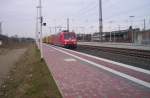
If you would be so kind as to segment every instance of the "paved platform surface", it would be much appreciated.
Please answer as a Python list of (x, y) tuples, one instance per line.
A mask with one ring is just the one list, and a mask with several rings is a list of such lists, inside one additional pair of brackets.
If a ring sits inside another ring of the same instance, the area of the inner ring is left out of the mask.
[(49, 68), (52, 73), (55, 80), (63, 96), (63, 98), (150, 98), (150, 71), (146, 70), (145, 70), (127, 65), (96, 57), (76, 52), (58, 47), (53, 46), (49, 46), (44, 44), (43, 46), (44, 58)]
[(143, 45), (128, 43), (117, 43), (103, 42), (104, 43), (98, 42), (78, 42), (79, 45), (85, 45), (98, 46), (108, 47), (121, 48), (126, 48), (124, 49), (128, 48), (126, 49), (132, 49), (145, 50), (150, 50), (150, 45)]

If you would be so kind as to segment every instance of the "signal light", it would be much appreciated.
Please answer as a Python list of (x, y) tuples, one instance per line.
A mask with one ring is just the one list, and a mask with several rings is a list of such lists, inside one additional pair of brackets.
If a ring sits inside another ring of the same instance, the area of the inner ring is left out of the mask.
[(43, 26), (46, 26), (46, 23), (43, 23)]

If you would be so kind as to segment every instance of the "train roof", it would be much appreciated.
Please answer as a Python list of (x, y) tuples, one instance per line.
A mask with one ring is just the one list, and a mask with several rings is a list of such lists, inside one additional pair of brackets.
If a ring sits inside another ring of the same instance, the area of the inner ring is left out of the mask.
[(62, 31), (59, 33), (74, 33), (75, 35), (75, 32), (70, 32), (66, 31)]

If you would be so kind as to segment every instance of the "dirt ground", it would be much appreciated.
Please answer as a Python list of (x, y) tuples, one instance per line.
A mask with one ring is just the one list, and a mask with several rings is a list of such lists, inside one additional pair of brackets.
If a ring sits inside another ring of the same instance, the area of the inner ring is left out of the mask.
[(16, 49), (3, 49), (5, 48), (1, 49), (0, 47), (1, 54), (0, 52), (0, 86), (1, 84), (6, 77), (9, 71), (12, 67), (19, 59), (22, 54), (24, 54), (24, 53), (27, 49), (26, 48)]
[[(9, 61), (14, 62), (16, 59), (16, 62), (14, 65), (6, 66), (9, 67), (10, 67), (10, 71), (8, 73), (7, 77), (1, 85), (0, 90), (0, 98), (62, 98), (62, 97), (54, 80), (51, 73), (48, 68), (44, 60), (41, 60), (40, 55), (40, 51), (34, 46), (36, 45), (28, 45), (26, 48), (28, 49), (22, 49), (16, 50), (16, 49), (8, 53), (7, 56), (5, 55), (5, 59), (4, 57), (2, 58), (6, 60), (5, 61), (5, 64), (8, 59), (10, 65)], [(11, 61), (13, 59), (15, 59), (15, 60)], [(3, 62), (3, 60), (1, 61)]]

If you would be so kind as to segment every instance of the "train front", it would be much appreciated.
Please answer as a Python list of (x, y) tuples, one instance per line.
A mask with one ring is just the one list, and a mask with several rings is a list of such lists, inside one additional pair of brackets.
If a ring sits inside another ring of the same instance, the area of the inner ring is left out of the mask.
[(75, 33), (73, 32), (64, 32), (64, 47), (69, 48), (77, 48), (77, 38)]

